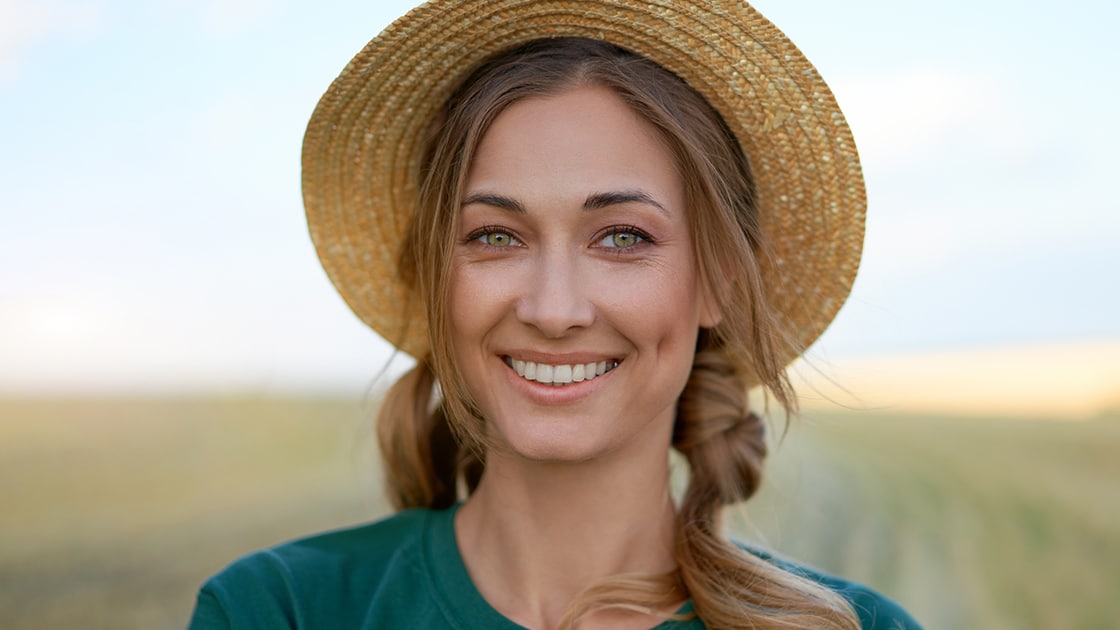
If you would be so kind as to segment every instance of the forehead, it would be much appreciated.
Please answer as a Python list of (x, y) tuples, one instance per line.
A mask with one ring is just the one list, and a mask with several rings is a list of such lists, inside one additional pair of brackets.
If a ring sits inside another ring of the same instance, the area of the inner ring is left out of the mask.
[(545, 198), (555, 198), (576, 195), (583, 199), (588, 193), (624, 189), (643, 189), (674, 206), (682, 206), (683, 187), (673, 157), (663, 140), (651, 124), (636, 113), (613, 91), (599, 86), (581, 86), (544, 96), (535, 96), (518, 101), (499, 114), (484, 136), (470, 165), (467, 181), (467, 193), (495, 187), (506, 193)]

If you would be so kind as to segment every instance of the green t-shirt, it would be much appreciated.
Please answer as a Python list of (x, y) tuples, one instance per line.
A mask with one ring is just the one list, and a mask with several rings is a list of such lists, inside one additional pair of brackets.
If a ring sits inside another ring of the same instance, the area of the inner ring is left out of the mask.
[[(200, 590), (189, 630), (295, 629), (356, 630), (391, 628), (521, 630), (521, 626), (506, 618), (488, 604), (470, 580), (454, 535), (454, 508), (446, 510), (409, 510), (370, 524), (301, 539), (243, 557), (207, 581)], [(918, 625), (896, 604), (868, 588), (778, 560), (748, 548), (752, 553), (836, 590), (852, 604), (864, 629), (918, 629)], [(686, 621), (665, 621), (657, 629), (699, 629), (705, 626), (696, 618)], [(687, 603), (681, 612), (691, 610)]]

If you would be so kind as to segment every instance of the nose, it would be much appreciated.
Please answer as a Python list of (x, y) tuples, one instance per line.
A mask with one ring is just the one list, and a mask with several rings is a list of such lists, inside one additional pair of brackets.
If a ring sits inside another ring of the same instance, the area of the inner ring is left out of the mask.
[(516, 315), (520, 321), (536, 328), (547, 338), (561, 338), (576, 329), (589, 327), (595, 319), (595, 308), (588, 291), (589, 283), (580, 279), (578, 254), (550, 250), (537, 256), (534, 272), (524, 285), (524, 289), (516, 307)]

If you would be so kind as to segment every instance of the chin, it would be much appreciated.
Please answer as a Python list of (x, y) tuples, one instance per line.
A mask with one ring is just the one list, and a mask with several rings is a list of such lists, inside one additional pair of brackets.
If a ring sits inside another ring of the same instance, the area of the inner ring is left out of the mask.
[(579, 463), (594, 460), (614, 450), (613, 445), (607, 436), (597, 435), (584, 427), (570, 426), (561, 428), (552, 426), (540, 431), (528, 430), (524, 426), (510, 433), (503, 433), (499, 439), (500, 445), (496, 448), (504, 450), (522, 460), (544, 464)]

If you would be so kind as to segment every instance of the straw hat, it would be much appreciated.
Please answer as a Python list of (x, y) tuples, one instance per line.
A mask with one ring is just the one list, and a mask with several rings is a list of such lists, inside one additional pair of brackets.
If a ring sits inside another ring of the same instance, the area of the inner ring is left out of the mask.
[(760, 221), (776, 255), (761, 262), (775, 317), (784, 324), (792, 344), (783, 358), (787, 363), (812, 343), (832, 320), (848, 294), (855, 277), (862, 248), (866, 199), (858, 156), (851, 132), (829, 88), (803, 54), (774, 26), (746, 3), (733, 0), (683, 2), (679, 0), (435, 0), (415, 9), (393, 23), (353, 58), (321, 99), (310, 120), (303, 144), (303, 194), (311, 236), (328, 276), (357, 316), (398, 348), (414, 356), (424, 356), (429, 345), (422, 303), (399, 282), (395, 267), (415, 200), (426, 126), (464, 77), (490, 55), (534, 39), (563, 36), (603, 39), (651, 59), (684, 79), (720, 112), (748, 155), (756, 181)]

